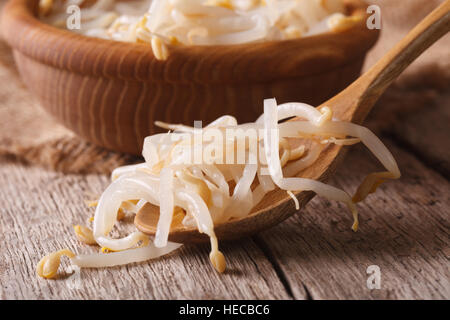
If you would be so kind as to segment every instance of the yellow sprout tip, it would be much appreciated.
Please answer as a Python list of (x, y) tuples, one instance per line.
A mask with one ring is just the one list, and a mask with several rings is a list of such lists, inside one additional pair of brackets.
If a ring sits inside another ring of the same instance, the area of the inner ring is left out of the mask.
[(102, 247), (101, 250), (102, 253), (107, 254), (112, 252), (116, 252), (115, 251), (111, 249), (106, 247)]
[(359, 223), (358, 221), (354, 221), (353, 226), (352, 224), (352, 229), (355, 233), (356, 232), (358, 231)]
[(222, 273), (225, 271), (226, 267), (226, 261), (224, 255), (219, 251), (215, 251), (217, 252), (211, 252), (210, 255), (210, 260), (215, 269), (220, 273)]

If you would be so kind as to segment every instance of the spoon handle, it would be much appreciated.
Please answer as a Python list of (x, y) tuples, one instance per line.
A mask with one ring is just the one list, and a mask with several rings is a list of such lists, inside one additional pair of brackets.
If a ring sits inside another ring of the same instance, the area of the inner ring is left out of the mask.
[(450, 31), (450, 0), (446, 0), (437, 8), (426, 17), (381, 59), (370, 69), (355, 82), (339, 94), (326, 103), (330, 105), (335, 111), (336, 116), (341, 119), (358, 123), (362, 123), (370, 111), (377, 100), (385, 90), (401, 73), (410, 64), (423, 52), (440, 38)]

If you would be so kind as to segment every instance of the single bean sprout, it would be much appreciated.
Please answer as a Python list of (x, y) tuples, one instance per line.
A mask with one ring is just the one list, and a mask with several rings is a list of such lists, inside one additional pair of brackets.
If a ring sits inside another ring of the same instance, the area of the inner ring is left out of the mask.
[(78, 225), (75, 225), (74, 228), (75, 233), (78, 239), (82, 242), (89, 245), (96, 244), (95, 238), (94, 238), (92, 230), (87, 227)]
[[(103, 193), (97, 203), (93, 223), (92, 239), (101, 247), (101, 253), (88, 255), (75, 255), (63, 250), (43, 258), (38, 266), (38, 274), (47, 278), (55, 276), (61, 254), (67, 254), (78, 267), (105, 267), (145, 261), (170, 253), (182, 245), (168, 241), (171, 228), (194, 228), (209, 236), (211, 245), (210, 260), (217, 272), (223, 272), (226, 267), (225, 257), (220, 251), (214, 227), (226, 222), (247, 217), (266, 194), (277, 188), (285, 190), (294, 201), (297, 211), (301, 206), (293, 192), (312, 191), (320, 196), (345, 203), (354, 217), (352, 228), (355, 232), (358, 227), (358, 217), (355, 204), (363, 200), (385, 180), (400, 178), (400, 172), (393, 156), (377, 137), (367, 128), (351, 123), (334, 119), (330, 108), (317, 109), (304, 103), (288, 103), (277, 105), (275, 99), (266, 99), (264, 103), (264, 113), (255, 123), (238, 124), (233, 116), (224, 116), (201, 128), (161, 123), (156, 124), (174, 131), (145, 137), (143, 149), (144, 163), (116, 168), (111, 175), (112, 182)], [(346, 191), (319, 181), (302, 177), (302, 171), (316, 162), (323, 150), (332, 144), (351, 145), (361, 141), (378, 159), (387, 171), (368, 174), (352, 198)], [(157, 220), (155, 224), (156, 234), (153, 239), (138, 230), (122, 238), (114, 238), (109, 235), (118, 220), (119, 212), (136, 213), (142, 211), (156, 213)], [(80, 239), (91, 239), (90, 229), (78, 226), (75, 230)], [(291, 121), (282, 121), (294, 117)]]
[(67, 249), (63, 249), (61, 250), (47, 255), (41, 259), (37, 266), (36, 270), (38, 275), (44, 278), (49, 279), (55, 278), (57, 274), (58, 269), (60, 265), (60, 260), (62, 256), (66, 256), (72, 259), (76, 255), (71, 251)]
[(58, 27), (64, 28), (68, 17), (67, 8), (72, 5), (81, 6), (80, 29), (73, 31), (90, 36), (121, 41), (149, 44), (157, 60), (166, 60), (169, 55), (168, 45), (229, 45), (274, 40), (292, 39), (327, 32), (341, 32), (351, 27), (363, 18), (359, 16), (345, 16), (344, 0), (147, 0), (130, 0), (126, 1), (106, 0), (89, 1), (85, 0), (39, 0), (40, 16), (43, 21)]

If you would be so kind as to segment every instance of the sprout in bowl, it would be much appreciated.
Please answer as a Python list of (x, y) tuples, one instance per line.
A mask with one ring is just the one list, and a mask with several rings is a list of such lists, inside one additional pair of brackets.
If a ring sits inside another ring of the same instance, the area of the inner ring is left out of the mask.
[(228, 45), (275, 40), (293, 39), (331, 31), (341, 31), (351, 27), (363, 17), (357, 16), (346, 16), (343, 0), (166, 0), (126, 1), (104, 0), (91, 1), (85, 0), (40, 0), (40, 17), (45, 22), (58, 27), (66, 27), (69, 7), (75, 5), (81, 7), (80, 22), (80, 29), (75, 31), (90, 36), (121, 41), (145, 43), (150, 45), (156, 58), (160, 60), (168, 59), (169, 51), (166, 45)]

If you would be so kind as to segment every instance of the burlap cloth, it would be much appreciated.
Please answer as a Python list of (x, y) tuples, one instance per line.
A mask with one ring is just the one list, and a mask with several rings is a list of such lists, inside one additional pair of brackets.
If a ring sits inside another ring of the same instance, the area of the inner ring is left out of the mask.
[[(24, 86), (16, 70), (10, 49), (0, 38), (0, 155), (11, 157), (24, 162), (67, 173), (107, 173), (117, 166), (126, 163), (137, 161), (137, 157), (111, 152), (82, 140), (56, 122), (40, 108), (39, 104)], [(448, 34), (414, 62), (382, 97), (369, 118), (367, 125), (372, 129), (378, 132), (398, 121), (406, 111), (414, 111), (429, 107), (441, 100), (450, 82), (450, 38)], [(398, 41), (419, 21), (442, 2), (438, 0), (406, 0), (402, 1), (380, 0), (371, 2), (380, 5), (382, 12), (382, 35), (377, 45), (370, 53), (366, 62), (365, 69), (371, 66), (381, 56)], [(5, 1), (0, 0), (0, 10)]]

